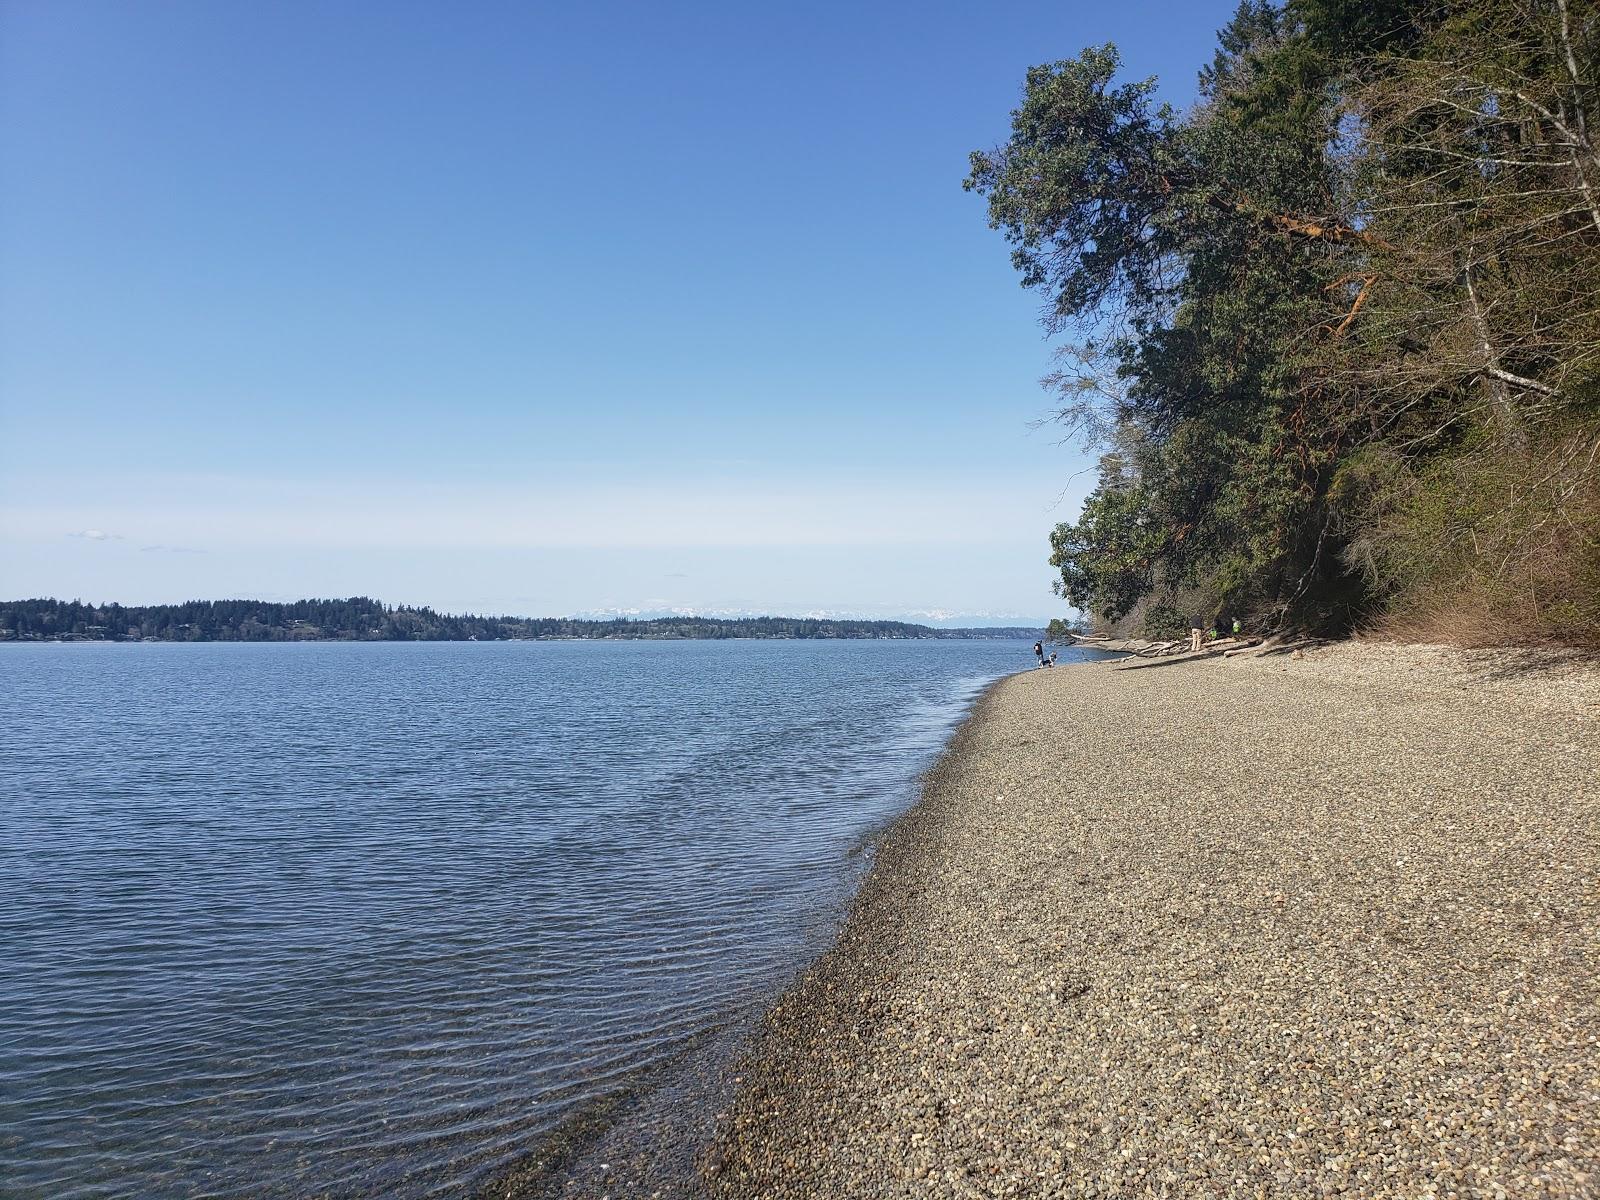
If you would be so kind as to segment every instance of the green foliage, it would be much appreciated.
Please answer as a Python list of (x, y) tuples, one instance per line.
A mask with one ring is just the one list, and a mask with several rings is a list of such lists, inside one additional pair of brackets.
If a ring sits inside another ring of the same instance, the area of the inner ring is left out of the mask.
[(1170, 603), (1152, 603), (1144, 608), (1140, 631), (1143, 636), (1156, 640), (1168, 640), (1187, 635), (1190, 628), (1191, 615), (1187, 615), (1179, 608)]
[(1044, 640), (1051, 643), (1062, 644), (1071, 642), (1076, 634), (1081, 631), (1071, 624), (1059, 618), (1053, 618), (1049, 621), (1044, 634)]
[(1060, 416), (1079, 432), (1112, 443), (1079, 518), (1052, 531), (1052, 561), (1066, 600), (1107, 621), (1140, 620), (1156, 634), (1194, 602), (1272, 623), (1339, 632), (1441, 594), (1508, 606), (1507, 578), (1541, 627), (1572, 632), (1590, 610), (1573, 581), (1591, 578), (1587, 504), (1600, 468), (1582, 449), (1600, 442), (1600, 152), (1588, 130), (1599, 128), (1600, 14), (1576, 0), (1456, 0), (1425, 9), (1397, 0), (1358, 5), (1339, 0), (1243, 1), (1201, 75), (1202, 104), (1182, 118), (1153, 104), (1153, 81), (1117, 84), (1118, 57), (1110, 45), (1030, 71), (1005, 145), (973, 156), (967, 187), (988, 198), (990, 225), (1005, 231), (1024, 284), (1048, 294), (1047, 327), (1076, 333), (1071, 369), (1046, 380), (1067, 399)]
[(1052, 290), (1054, 318), (1063, 319), (1116, 298), (1141, 304), (1164, 292), (1159, 268), (1170, 249), (1162, 232), (1174, 176), (1183, 169), (1170, 109), (1152, 106), (1155, 80), (1112, 86), (1120, 60), (1114, 46), (1085, 49), (1078, 58), (1029, 69), (1023, 105), (1014, 113), (1012, 141), (992, 152), (973, 152), (966, 188), (988, 198), (991, 227), (1004, 230), (1024, 285)]
[(1078, 523), (1060, 523), (1051, 535), (1051, 564), (1060, 570), (1061, 578), (1057, 589), (1073, 606), (1085, 609), (1093, 608), (1098, 614), (1113, 620), (1127, 612), (1149, 589), (1153, 565), (1161, 550), (1162, 533), (1147, 522), (1145, 498), (1138, 487), (1101, 488), (1087, 500)]

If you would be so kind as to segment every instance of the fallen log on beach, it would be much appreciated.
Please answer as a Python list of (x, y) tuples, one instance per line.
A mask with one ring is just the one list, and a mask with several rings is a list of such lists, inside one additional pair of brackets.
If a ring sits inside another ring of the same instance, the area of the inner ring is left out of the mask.
[(1142, 657), (1152, 657), (1170, 652), (1174, 648), (1184, 643), (1182, 639), (1152, 644), (1141, 650), (1135, 651), (1136, 655)]
[[(1072, 643), (1110, 652), (1121, 653), (1143, 658), (1163, 657), (1188, 654), (1189, 638), (1156, 641), (1141, 639), (1116, 639), (1075, 635)], [(1230, 654), (1259, 645), (1262, 639), (1235, 636), (1215, 639), (1202, 644), (1201, 654), (1227, 649)], [(1303, 645), (1323, 644), (1319, 642), (1308, 642)]]
[(1151, 657), (1133, 656), (1137, 661), (1120, 660), (1115, 669), (1124, 671), (1155, 668), (1202, 661), (1206, 659), (1223, 657), (1226, 651), (1204, 648), (1197, 652), (1183, 651), (1179, 653), (1169, 653)]

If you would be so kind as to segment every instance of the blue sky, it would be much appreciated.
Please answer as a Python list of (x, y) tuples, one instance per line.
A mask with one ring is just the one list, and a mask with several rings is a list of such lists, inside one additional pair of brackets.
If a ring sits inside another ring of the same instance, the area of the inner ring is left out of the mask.
[(209, 597), (365, 594), (448, 609), (541, 614), (676, 609), (1033, 618), (1061, 611), (1049, 588), (1048, 528), (1073, 516), (1090, 481), (1083, 458), (1037, 427), (1050, 349), (979, 199), (960, 190), (968, 152), (1003, 139), (1026, 66), (1115, 40), (1130, 76), (1160, 75), (1166, 97), (1184, 106), (1232, 3), (584, 3), (10, 3), (0, 15), (0, 593), (145, 603)]

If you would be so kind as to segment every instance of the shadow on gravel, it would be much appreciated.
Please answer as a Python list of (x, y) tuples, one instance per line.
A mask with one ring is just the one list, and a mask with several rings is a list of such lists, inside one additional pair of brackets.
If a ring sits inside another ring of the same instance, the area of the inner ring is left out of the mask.
[(1192, 653), (1152, 660), (1140, 660), (1126, 666), (1117, 666), (1112, 669), (1123, 671), (1169, 667), (1223, 656), (1224, 651), (1209, 651), (1211, 652)]
[(1595, 667), (1600, 661), (1600, 652), (1581, 649), (1519, 649), (1501, 650), (1472, 650), (1463, 652), (1470, 669), (1480, 673), (1479, 678), (1484, 681), (1506, 681), (1544, 674)]

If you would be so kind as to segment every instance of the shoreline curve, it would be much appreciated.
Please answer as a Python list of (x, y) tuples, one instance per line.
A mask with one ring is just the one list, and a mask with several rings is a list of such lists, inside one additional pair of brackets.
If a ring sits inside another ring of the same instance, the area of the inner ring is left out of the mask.
[(927, 776), (920, 801), (888, 827), (834, 945), (768, 1010), (701, 1168), (710, 1195), (736, 1197), (1350, 1195), (1581, 1196), (1600, 1184), (1600, 985), (1594, 934), (1600, 914), (1600, 671), (1590, 662), (1348, 642), (1291, 659), (1188, 661), (1133, 672), (1106, 661), (1006, 677), (981, 695)]

